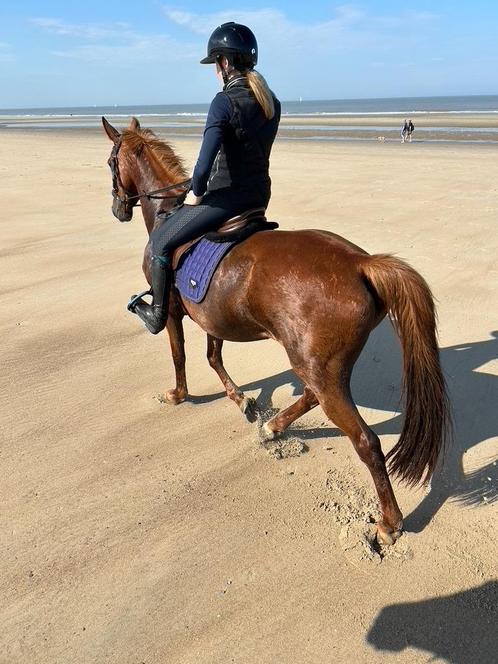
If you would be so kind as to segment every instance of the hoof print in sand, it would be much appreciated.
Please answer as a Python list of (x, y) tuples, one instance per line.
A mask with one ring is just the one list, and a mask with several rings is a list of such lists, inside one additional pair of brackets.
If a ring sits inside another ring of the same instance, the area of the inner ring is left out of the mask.
[(299, 456), (308, 450), (307, 449), (306, 445), (300, 440), (294, 437), (285, 437), (285, 436), (276, 440), (267, 441), (261, 441), (260, 443), (263, 448), (266, 449), (269, 455), (277, 459), (281, 459), (295, 457)]
[(378, 508), (377, 499), (372, 491), (365, 487), (353, 467), (349, 465), (345, 468), (340, 470), (332, 469), (328, 472), (326, 484), (327, 490), (326, 498), (320, 503), (320, 507), (330, 514), (334, 522), (342, 526), (339, 536), (339, 541), (348, 561), (354, 565), (362, 565), (379, 564), (384, 560), (405, 560), (414, 556), (408, 543), (406, 534), (402, 535), (393, 545), (382, 545), (378, 543), (375, 522), (382, 518)]
[(354, 564), (369, 563), (380, 564), (382, 560), (379, 546), (377, 542), (375, 525), (359, 521), (349, 523), (343, 526), (339, 535), (339, 541), (349, 561)]

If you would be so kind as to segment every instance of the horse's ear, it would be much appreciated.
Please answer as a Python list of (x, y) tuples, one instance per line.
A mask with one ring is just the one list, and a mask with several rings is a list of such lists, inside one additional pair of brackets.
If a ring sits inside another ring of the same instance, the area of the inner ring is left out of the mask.
[(136, 117), (132, 117), (130, 124), (129, 129), (136, 132), (136, 131), (140, 130), (140, 124), (137, 118)]
[(117, 129), (116, 129), (107, 121), (105, 117), (102, 117), (102, 123), (105, 131), (108, 136), (113, 143), (115, 143), (119, 140), (120, 136), (120, 134)]

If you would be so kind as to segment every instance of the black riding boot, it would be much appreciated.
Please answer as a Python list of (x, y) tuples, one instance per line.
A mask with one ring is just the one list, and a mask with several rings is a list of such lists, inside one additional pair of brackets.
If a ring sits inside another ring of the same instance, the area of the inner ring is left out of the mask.
[(138, 315), (152, 334), (156, 334), (163, 330), (167, 322), (168, 314), (169, 295), (171, 282), (171, 269), (168, 261), (153, 255), (151, 262), (151, 273), (153, 300), (151, 305), (141, 298), (136, 301), (132, 300), (133, 304), (129, 309)]

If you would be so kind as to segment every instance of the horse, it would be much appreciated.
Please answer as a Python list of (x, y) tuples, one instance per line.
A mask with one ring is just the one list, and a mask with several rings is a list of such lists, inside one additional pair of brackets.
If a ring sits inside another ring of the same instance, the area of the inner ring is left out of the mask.
[[(327, 417), (350, 439), (358, 455), (371, 474), (378, 495), (381, 517), (375, 526), (378, 542), (391, 545), (402, 533), (403, 520), (386, 468), (409, 486), (429, 482), (452, 429), (449, 403), (439, 357), (434, 299), (426, 280), (406, 262), (389, 254), (371, 255), (345, 238), (324, 230), (275, 230), (256, 233), (232, 248), (220, 263), (205, 298), (198, 304), (183, 298), (172, 285), (167, 325), (176, 377), (176, 386), (165, 394), (168, 402), (177, 405), (188, 398), (182, 318), (187, 315), (207, 333), (207, 359), (222, 381), (228, 397), (254, 422), (256, 401), (246, 397), (226, 372), (222, 358), (223, 340), (239, 342), (273, 339), (285, 348), (292, 368), (304, 385), (303, 396), (262, 425), (267, 440), (279, 436), (295, 420), (320, 404)], [(136, 117), (121, 133), (102, 117), (104, 129), (113, 144), (109, 161), (113, 184), (112, 214), (121, 222), (131, 221), (135, 204), (139, 201), (149, 235), (164, 216), (157, 213), (171, 210), (182, 191), (187, 172), (182, 161), (167, 142), (158, 139), (150, 129), (142, 129)], [(379, 439), (361, 417), (352, 398), (349, 384), (353, 367), (370, 334), (388, 313), (401, 341), (403, 353), (404, 422), (399, 440), (385, 457)], [(143, 270), (149, 284), (150, 244), (144, 251)], [(171, 192), (159, 197), (157, 190)]]

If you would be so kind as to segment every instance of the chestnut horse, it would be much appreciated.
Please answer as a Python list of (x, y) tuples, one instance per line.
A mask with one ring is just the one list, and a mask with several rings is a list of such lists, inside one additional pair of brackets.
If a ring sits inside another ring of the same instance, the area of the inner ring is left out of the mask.
[[(292, 422), (319, 404), (327, 415), (351, 440), (356, 451), (371, 473), (379, 498), (382, 517), (376, 527), (380, 542), (392, 544), (402, 531), (402, 516), (392, 489), (379, 439), (360, 416), (350, 394), (350, 378), (354, 364), (372, 331), (389, 312), (400, 338), (403, 350), (405, 409), (404, 425), (399, 440), (387, 456), (390, 470), (410, 485), (430, 480), (443, 447), (450, 422), (449, 405), (437, 347), (434, 300), (427, 283), (414, 269), (400, 259), (387, 255), (371, 255), (340, 236), (321, 230), (271, 231), (257, 233), (232, 249), (222, 261), (215, 274), (205, 299), (197, 304), (182, 298), (173, 287), (167, 324), (176, 374), (176, 387), (167, 393), (167, 399), (176, 405), (188, 398), (182, 319), (187, 314), (208, 334), (208, 362), (220, 376), (227, 393), (249, 417), (254, 414), (255, 402), (245, 397), (226, 372), (221, 359), (222, 340), (242, 342), (271, 338), (284, 346), (294, 371), (304, 384), (304, 394), (291, 406), (281, 411), (264, 425), (266, 437), (272, 438), (284, 431)], [(158, 220), (157, 211), (172, 209), (186, 175), (182, 162), (167, 143), (159, 140), (133, 118), (129, 127), (120, 133), (103, 118), (105, 131), (114, 144), (109, 163), (113, 177), (113, 213), (121, 221), (130, 221), (134, 204), (139, 200), (149, 236)], [(143, 268), (149, 283), (150, 246), (146, 246)], [(155, 190), (169, 186), (173, 190), (162, 199)]]

